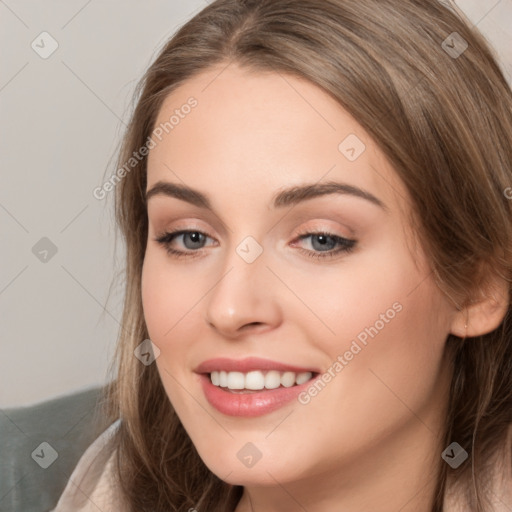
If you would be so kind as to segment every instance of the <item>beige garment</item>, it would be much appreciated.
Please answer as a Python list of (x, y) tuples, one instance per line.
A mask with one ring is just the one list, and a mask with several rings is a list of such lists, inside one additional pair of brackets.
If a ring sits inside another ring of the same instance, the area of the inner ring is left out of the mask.
[(108, 443), (118, 429), (120, 420), (118, 420), (111, 425), (89, 446), (80, 459), (71, 476), (56, 506), (51, 512), (123, 512), (121, 499), (117, 489), (115, 475), (115, 462), (116, 452)]
[[(121, 495), (117, 490), (115, 472), (115, 461), (116, 451), (108, 448), (108, 442), (119, 426), (120, 420), (117, 420), (91, 444), (79, 461), (55, 509), (49, 512), (123, 512)], [(501, 452), (502, 458), (496, 462), (496, 468), (490, 495), (492, 505), (491, 512), (512, 512), (512, 425), (510, 426), (507, 444)], [(468, 512), (472, 510), (469, 503), (460, 490), (448, 484), (442, 512)]]

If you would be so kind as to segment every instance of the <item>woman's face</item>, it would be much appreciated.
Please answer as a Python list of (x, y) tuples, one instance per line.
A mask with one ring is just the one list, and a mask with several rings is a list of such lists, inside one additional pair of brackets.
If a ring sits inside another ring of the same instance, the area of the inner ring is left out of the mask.
[[(149, 233), (142, 276), (142, 299), (149, 336), (161, 352), (155, 363), (170, 401), (207, 467), (226, 482), (242, 485), (268, 485), (338, 475), (340, 471), (371, 472), (375, 462), (405, 442), (412, 458), (426, 456), (417, 440), (433, 439), (442, 421), (448, 380), (443, 351), (454, 309), (435, 285), (428, 261), (412, 237), (406, 191), (382, 153), (358, 123), (327, 94), (310, 83), (288, 75), (254, 72), (233, 65), (215, 67), (186, 82), (168, 96), (159, 114), (148, 159), (148, 190), (165, 183), (148, 198)], [(296, 192), (304, 186), (323, 188), (327, 183), (341, 185), (330, 193)], [(169, 252), (160, 237), (169, 231), (191, 230), (167, 239), (167, 248), (184, 253), (179, 257)], [(178, 194), (177, 187), (197, 191)], [(208, 207), (199, 200), (199, 193), (207, 199)]]

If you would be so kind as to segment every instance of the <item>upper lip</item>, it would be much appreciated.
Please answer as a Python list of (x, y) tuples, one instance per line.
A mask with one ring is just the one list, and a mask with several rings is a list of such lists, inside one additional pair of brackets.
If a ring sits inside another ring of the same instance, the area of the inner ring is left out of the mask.
[(284, 372), (289, 371), (297, 373), (308, 372), (319, 373), (319, 370), (312, 368), (307, 368), (262, 358), (256, 357), (250, 357), (242, 359), (234, 359), (223, 357), (225, 358), (216, 358), (207, 360), (198, 365), (194, 371), (197, 373), (210, 373), (213, 371), (238, 371), (244, 373), (255, 370), (274, 370)]

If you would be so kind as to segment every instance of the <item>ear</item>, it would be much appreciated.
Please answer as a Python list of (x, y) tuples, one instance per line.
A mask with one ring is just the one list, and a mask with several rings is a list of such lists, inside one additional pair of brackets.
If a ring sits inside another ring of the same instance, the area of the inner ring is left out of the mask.
[(476, 299), (470, 300), (466, 307), (456, 312), (453, 318), (450, 333), (462, 338), (469, 337), (474, 337), (486, 334), (496, 329), (502, 322), (508, 310), (510, 302), (509, 291), (509, 285), (506, 280), (495, 275), (480, 292)]

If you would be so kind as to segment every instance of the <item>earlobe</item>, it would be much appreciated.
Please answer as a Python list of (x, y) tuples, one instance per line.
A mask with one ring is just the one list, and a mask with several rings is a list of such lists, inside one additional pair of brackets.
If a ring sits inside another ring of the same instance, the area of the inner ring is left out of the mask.
[(467, 306), (456, 313), (453, 319), (450, 333), (462, 338), (480, 336), (493, 331), (501, 324), (508, 310), (510, 304), (509, 295), (509, 285), (505, 280), (501, 280), (498, 284), (497, 279), (479, 299), (470, 301)]

